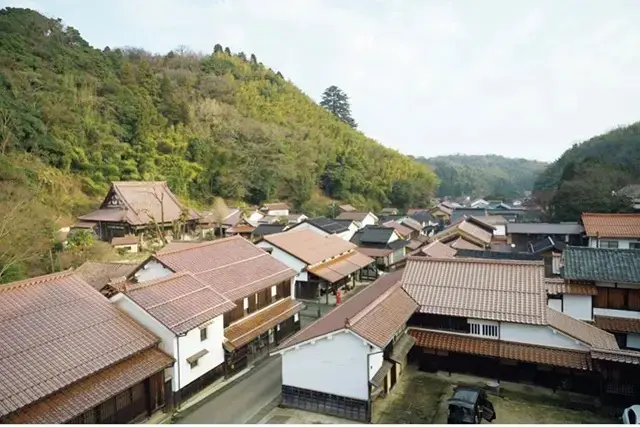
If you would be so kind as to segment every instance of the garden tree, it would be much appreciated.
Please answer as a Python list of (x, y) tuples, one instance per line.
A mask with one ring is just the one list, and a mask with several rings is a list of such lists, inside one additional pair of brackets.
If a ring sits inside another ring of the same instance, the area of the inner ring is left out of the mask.
[(230, 211), (225, 202), (223, 198), (219, 197), (215, 197), (213, 201), (212, 212), (213, 218), (217, 228), (220, 236), (224, 235), (222, 231), (222, 226), (224, 219), (228, 217), (230, 213)]
[(333, 114), (345, 123), (346, 123), (353, 128), (357, 128), (357, 124), (352, 117), (348, 95), (335, 85), (332, 85), (324, 91), (320, 105), (324, 107)]

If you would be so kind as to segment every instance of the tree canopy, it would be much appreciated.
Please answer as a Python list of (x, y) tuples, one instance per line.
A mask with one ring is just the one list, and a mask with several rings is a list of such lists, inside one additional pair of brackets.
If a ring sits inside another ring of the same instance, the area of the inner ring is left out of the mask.
[(334, 84), (324, 91), (320, 105), (324, 107), (339, 119), (353, 128), (357, 128), (357, 124), (352, 117), (350, 104), (348, 95)]
[(626, 127), (622, 127), (590, 139), (580, 144), (575, 144), (558, 159), (543, 171), (535, 182), (534, 192), (539, 199), (547, 202), (551, 219), (566, 221), (577, 220), (582, 212), (625, 212), (630, 210), (630, 201), (616, 194), (623, 186), (640, 183), (640, 122)]
[(508, 158), (496, 155), (453, 155), (428, 158), (420, 157), (416, 161), (429, 165), (439, 178), (441, 183), (438, 189), (438, 196), (447, 196), (454, 197), (463, 196), (508, 199), (518, 197), (522, 197), (525, 191), (530, 191), (535, 180), (546, 164), (542, 162), (532, 160)]

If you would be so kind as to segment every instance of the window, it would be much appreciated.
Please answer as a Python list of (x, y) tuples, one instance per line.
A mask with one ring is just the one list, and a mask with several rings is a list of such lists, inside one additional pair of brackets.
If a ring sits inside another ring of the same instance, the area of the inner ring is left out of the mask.
[(191, 369), (193, 369), (198, 366), (198, 359), (191, 361), (189, 363)]
[(599, 247), (602, 248), (617, 249), (618, 247), (618, 241), (604, 240), (603, 240), (599, 242)]
[(632, 249), (640, 249), (640, 242), (630, 242), (629, 244), (629, 248)]
[(200, 341), (205, 341), (207, 338), (208, 328), (206, 327), (200, 329)]

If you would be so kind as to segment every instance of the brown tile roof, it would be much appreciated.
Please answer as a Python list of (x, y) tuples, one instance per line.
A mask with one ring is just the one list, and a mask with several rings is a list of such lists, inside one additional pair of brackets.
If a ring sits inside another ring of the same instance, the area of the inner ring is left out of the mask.
[(599, 328), (608, 331), (622, 333), (640, 333), (640, 319), (623, 318), (615, 317), (599, 316), (595, 316), (595, 325)]
[(485, 248), (477, 244), (471, 242), (465, 238), (459, 237), (447, 243), (452, 248), (458, 250), (482, 250)]
[(258, 336), (302, 310), (304, 306), (301, 302), (294, 300), (288, 297), (266, 308), (254, 313), (227, 327), (224, 332), (225, 340), (224, 346), (230, 349), (237, 348), (245, 345)]
[[(159, 223), (164, 218), (165, 224), (180, 219), (183, 208), (181, 204), (169, 188), (166, 182), (144, 182), (130, 181), (128, 182), (113, 182), (111, 188), (100, 209), (92, 213), (79, 217), (80, 220), (126, 222), (132, 225), (146, 225), (153, 222), (152, 217)], [(108, 203), (114, 194), (120, 202), (120, 207), (108, 207)], [(194, 211), (189, 210), (188, 219), (198, 219), (198, 215)]]
[(588, 370), (592, 368), (589, 352), (583, 352), (536, 346), (460, 335), (415, 329), (410, 329), (409, 333), (416, 339), (416, 345), (428, 349), (440, 350), (502, 358), (511, 360), (584, 370)]
[(266, 210), (289, 210), (290, 208), (288, 204), (283, 202), (277, 202), (275, 203), (266, 203), (263, 205), (263, 209)]
[(637, 365), (640, 365), (640, 352), (631, 350), (607, 350), (595, 349), (591, 351), (591, 358), (598, 360), (602, 360), (617, 363), (625, 363)]
[(68, 421), (149, 377), (172, 365), (174, 361), (170, 356), (155, 348), (143, 351), (124, 361), (116, 364), (84, 379), (42, 400), (23, 409), (8, 417), (7, 422), (17, 424), (62, 424)]
[(0, 391), (0, 418), (115, 364), (121, 362), (137, 353), (155, 346), (160, 340), (110, 303), (107, 299), (76, 275), (68, 271), (0, 286)]
[(421, 306), (420, 311), (426, 313), (529, 324), (546, 324), (547, 295), (544, 291), (544, 265), (542, 261), (524, 261), (460, 258), (444, 259), (421, 257), (409, 257), (401, 280), (405, 289)]
[(584, 284), (578, 284), (566, 283), (564, 279), (558, 278), (545, 278), (545, 286), (549, 295), (567, 294), (580, 295), (597, 295), (597, 289), (594, 285)]
[(610, 350), (617, 350), (619, 347), (615, 338), (612, 334), (594, 326), (558, 311), (548, 307), (547, 310), (547, 321), (549, 325), (563, 333), (583, 342), (594, 348)]
[(370, 213), (368, 212), (341, 212), (335, 219), (344, 220), (363, 221)]
[(384, 227), (388, 227), (393, 228), (397, 231), (400, 236), (405, 237), (411, 234), (413, 231), (412, 229), (408, 227), (401, 224), (394, 220), (393, 220), (385, 222), (381, 225)]
[(132, 300), (175, 334), (178, 335), (191, 330), (235, 308), (235, 304), (195, 277), (192, 273), (182, 272), (158, 279), (125, 287), (125, 294)]
[(239, 236), (234, 236), (174, 250), (160, 252), (153, 257), (175, 272), (191, 272), (200, 280), (224, 296), (233, 301), (247, 296), (286, 280), (290, 280), (296, 273), (290, 268), (247, 240)]
[(101, 262), (88, 261), (73, 271), (77, 274), (95, 289), (99, 290), (109, 283), (110, 280), (128, 276), (136, 269), (139, 264), (135, 263)]
[(640, 214), (610, 214), (588, 213), (583, 213), (581, 217), (585, 230), (586, 235), (590, 237), (611, 238), (640, 238)]
[(134, 245), (139, 243), (139, 240), (137, 236), (133, 235), (126, 235), (128, 236), (120, 237), (116, 237), (112, 238), (111, 243), (113, 246), (124, 245)]
[(421, 223), (412, 218), (408, 217), (402, 220), (401, 224), (413, 230), (418, 232), (422, 231), (424, 227), (423, 227)]
[(309, 272), (331, 283), (336, 282), (353, 273), (375, 262), (375, 260), (357, 251), (351, 251), (339, 257), (306, 270)]
[(374, 344), (384, 346), (417, 308), (417, 304), (405, 293), (401, 292), (399, 281), (402, 275), (402, 269), (392, 273), (386, 274), (381, 277), (310, 325), (303, 329), (281, 344), (277, 350), (280, 350), (347, 328), (352, 330)]
[(425, 256), (435, 258), (454, 258), (457, 252), (456, 249), (442, 243), (436, 240), (420, 248), (410, 255)]
[(457, 235), (462, 236), (466, 236), (468, 240), (472, 239), (475, 243), (483, 245), (489, 245), (493, 234), (465, 219), (463, 219), (446, 228), (433, 236), (433, 239), (438, 240), (448, 240), (448, 237)]
[(356, 249), (356, 245), (346, 241), (335, 235), (323, 236), (311, 230), (296, 230), (285, 232), (272, 234), (264, 236), (263, 239), (267, 242), (310, 265), (315, 265), (331, 258), (339, 256), (349, 251)]

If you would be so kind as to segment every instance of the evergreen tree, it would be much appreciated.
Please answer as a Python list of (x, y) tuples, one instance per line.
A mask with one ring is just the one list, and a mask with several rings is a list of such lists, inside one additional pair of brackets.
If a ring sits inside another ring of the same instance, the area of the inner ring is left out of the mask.
[(357, 124), (351, 116), (351, 112), (348, 95), (335, 85), (332, 85), (324, 91), (320, 105), (324, 107), (338, 118), (352, 127), (357, 129)]

